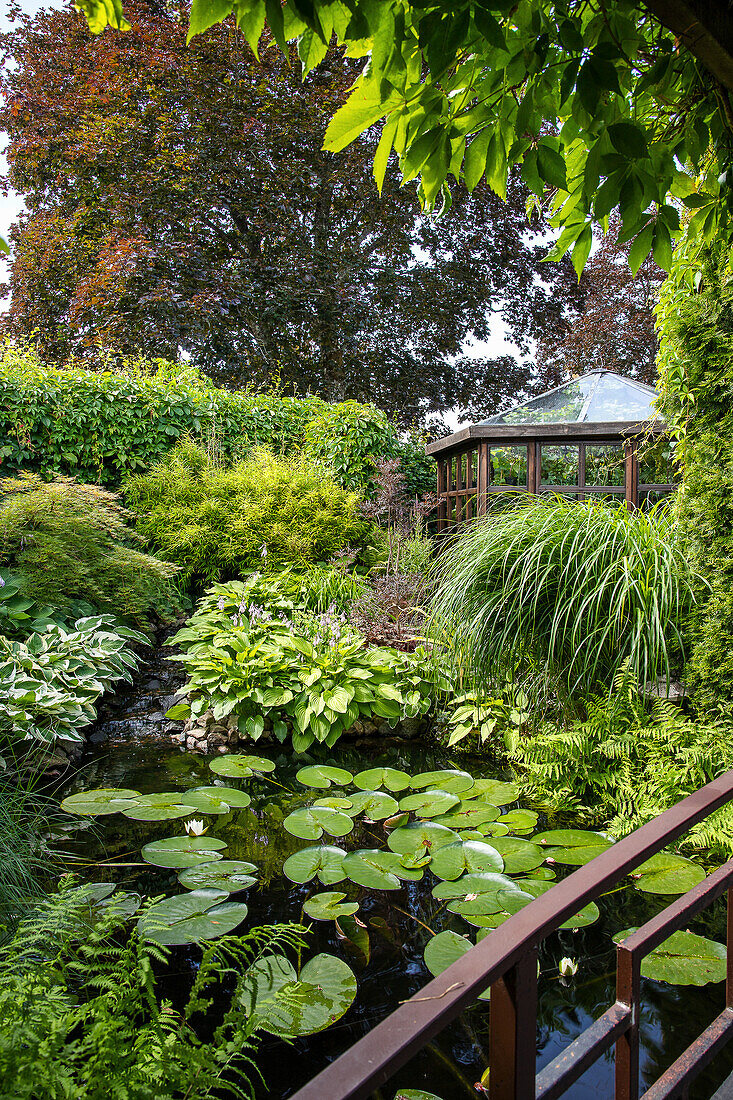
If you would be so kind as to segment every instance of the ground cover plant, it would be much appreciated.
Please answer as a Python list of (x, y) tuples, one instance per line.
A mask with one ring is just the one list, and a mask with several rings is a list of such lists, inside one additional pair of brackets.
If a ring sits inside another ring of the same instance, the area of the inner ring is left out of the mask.
[(289, 739), (296, 752), (304, 752), (316, 741), (332, 746), (360, 717), (376, 717), (395, 725), (401, 718), (422, 716), (429, 711), (438, 680), (422, 652), (412, 656), (386, 647), (371, 646), (333, 607), (321, 613), (307, 612), (299, 580), (292, 572), (274, 579), (255, 575), (248, 580), (213, 586), (202, 600), (194, 616), (170, 641), (184, 652), (172, 659), (183, 663), (189, 679), (181, 691), (188, 700), (168, 712), (170, 718), (198, 717), (211, 710), (216, 720), (234, 722), (240, 733), (256, 741), (263, 735), (266, 723), (280, 742)]
[[(177, 569), (140, 551), (142, 540), (130, 525), (130, 514), (125, 511), (116, 495), (93, 485), (82, 484), (66, 477), (44, 482), (38, 474), (25, 474), (0, 480), (0, 574), (4, 580), (10, 571), (18, 595), (37, 604), (35, 616), (48, 616), (48, 608), (67, 615), (81, 604), (145, 626), (154, 610), (164, 614), (176, 597), (172, 582)], [(11, 624), (16, 633), (23, 620), (14, 616)], [(0, 613), (0, 626), (8, 626), (8, 616)]]
[(181, 567), (181, 578), (228, 579), (256, 566), (272, 571), (285, 565), (326, 562), (342, 549), (361, 551), (367, 546), (371, 527), (359, 514), (359, 494), (340, 487), (326, 468), (303, 456), (287, 458), (259, 448), (230, 467), (213, 462), (202, 448), (191, 442), (182, 442), (147, 473), (129, 479), (125, 486), (126, 499), (137, 516), (137, 527), (150, 550)]

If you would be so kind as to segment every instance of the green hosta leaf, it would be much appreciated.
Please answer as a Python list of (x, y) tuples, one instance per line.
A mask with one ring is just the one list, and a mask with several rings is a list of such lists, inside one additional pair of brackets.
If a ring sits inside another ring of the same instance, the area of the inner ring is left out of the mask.
[(218, 904), (229, 895), (224, 890), (204, 889), (166, 899), (152, 906), (139, 920), (137, 927), (144, 939), (166, 945), (181, 945), (215, 939), (232, 931), (244, 920), (247, 914), (247, 906), (242, 903), (226, 902)]
[[(574, 929), (591, 925), (599, 919), (600, 913), (597, 905), (591, 902), (558, 927), (565, 929)], [(523, 880), (516, 882), (525, 893), (531, 894), (535, 899), (555, 886), (555, 882), (542, 880), (534, 878)]]
[(491, 839), (491, 844), (501, 855), (504, 860), (504, 868), (507, 874), (515, 874), (532, 870), (543, 863), (547, 854), (540, 846), (532, 842), (518, 838), (506, 837), (496, 837)]
[(462, 795), (471, 791), (474, 786), (474, 779), (466, 772), (450, 769), (419, 773), (411, 779), (409, 785), (414, 790), (420, 790), (424, 788), (431, 788), (451, 793), (455, 795)]
[(444, 846), (436, 850), (432, 856), (431, 869), (436, 876), (444, 880), (456, 880), (465, 872), (501, 872), (504, 867), (503, 859), (496, 849), (486, 843), (474, 841), (458, 841)]
[(650, 893), (668, 895), (685, 893), (704, 880), (706, 876), (703, 868), (689, 860), (673, 853), (661, 852), (651, 858), (631, 873), (636, 888), (641, 891)]
[(203, 888), (208, 888), (221, 890), (230, 894), (239, 892), (256, 883), (257, 879), (250, 872), (257, 870), (256, 866), (249, 862), (229, 860), (222, 860), (216, 863), (207, 863), (182, 871), (178, 877), (181, 885), (190, 890), (197, 890)]
[(251, 798), (248, 793), (226, 786), (203, 786), (184, 792), (184, 798), (188, 801), (190, 795), (197, 794), (207, 795), (214, 799), (219, 799), (227, 804), (230, 809), (239, 809), (248, 807), (251, 802)]
[(165, 717), (172, 720), (184, 720), (190, 717), (191, 713), (190, 705), (181, 703), (173, 706), (165, 713)]
[(309, 898), (303, 905), (304, 912), (313, 919), (326, 921), (333, 920), (346, 916), (351, 916), (356, 913), (359, 907), (358, 902), (345, 902), (346, 895), (340, 892), (330, 891), (320, 893)]
[(395, 829), (388, 838), (388, 845), (391, 850), (400, 854), (412, 854), (423, 848), (432, 855), (435, 850), (445, 845), (461, 839), (458, 833), (446, 827), (430, 821), (417, 821)]
[(134, 820), (149, 821), (172, 820), (196, 813), (196, 807), (189, 803), (182, 801), (185, 797), (182, 793), (176, 792), (164, 793), (139, 796), (136, 800), (121, 810), (125, 816)]
[(77, 793), (69, 796), (61, 802), (61, 809), (69, 813), (87, 816), (100, 816), (121, 812), (141, 797), (140, 792), (131, 789), (113, 788), (100, 788)]
[(170, 868), (188, 868), (209, 862), (222, 860), (218, 852), (227, 847), (225, 841), (213, 837), (203, 836), (187, 836), (173, 837), (148, 843), (141, 850), (142, 858), (154, 866)]
[(474, 802), (463, 803), (451, 812), (442, 815), (434, 819), (439, 823), (454, 829), (474, 829), (483, 824), (494, 821), (499, 815), (498, 807)]
[(500, 807), (515, 801), (519, 796), (519, 788), (517, 784), (489, 779), (477, 779), (468, 793), (463, 795), (463, 800), (480, 798), (483, 802)]
[(209, 767), (216, 774), (237, 778), (249, 778), (254, 772), (268, 773), (275, 770), (275, 762), (255, 756), (235, 754), (230, 754), (218, 757), (210, 763)]
[(326, 832), (333, 836), (344, 836), (351, 832), (354, 826), (351, 818), (342, 812), (325, 807), (314, 807), (308, 808), (301, 808), (288, 815), (283, 822), (285, 829), (293, 835), (310, 840), (317, 840)]
[(335, 846), (322, 845), (307, 848), (295, 853), (286, 860), (283, 866), (283, 872), (292, 882), (305, 883), (312, 880), (316, 875), (324, 885), (332, 885), (343, 880), (347, 876), (341, 864), (347, 851)]
[(419, 817), (428, 818), (444, 814), (453, 807), (461, 804), (458, 796), (447, 791), (432, 789), (428, 789), (417, 793), (403, 797), (399, 803), (399, 809), (406, 811), (414, 811)]
[[(701, 986), (724, 981), (726, 977), (726, 949), (724, 945), (686, 931), (677, 931), (641, 961), (641, 973), (644, 977), (673, 984)], [(638, 929), (630, 928), (612, 936), (617, 944)]]
[(560, 829), (537, 834), (533, 838), (533, 842), (547, 849), (546, 857), (558, 863), (576, 866), (583, 865), (610, 847), (613, 842), (600, 833), (586, 830)]
[(410, 776), (402, 771), (387, 767), (370, 769), (358, 773), (353, 780), (356, 787), (362, 790), (369, 790), (373, 791), (382, 788), (392, 792), (398, 792), (410, 787)]
[(327, 789), (333, 785), (344, 786), (352, 781), (352, 772), (337, 767), (317, 765), (301, 768), (298, 772), (296, 778), (302, 785), (322, 789)]
[[(286, 1039), (319, 1032), (343, 1016), (352, 1003), (356, 994), (356, 980), (350, 968), (339, 959), (331, 955), (320, 954), (303, 966), (299, 980), (289, 961), (281, 956), (267, 956), (258, 960), (248, 969), (242, 988), (242, 1003), (247, 1016), (256, 1015), (262, 1029)], [(278, 995), (286, 988), (292, 995), (290, 1004), (283, 1004)]]
[[(425, 963), (430, 973), (437, 977), (471, 949), (472, 945), (469, 940), (450, 930), (446, 930), (433, 937), (426, 946), (424, 954)], [(480, 995), (480, 999), (488, 1000), (489, 996), (488, 990)]]
[(351, 798), (351, 808), (349, 812), (353, 817), (363, 812), (372, 821), (384, 820), (394, 815), (399, 809), (397, 801), (390, 795), (382, 791), (371, 791), (367, 790), (353, 794)]

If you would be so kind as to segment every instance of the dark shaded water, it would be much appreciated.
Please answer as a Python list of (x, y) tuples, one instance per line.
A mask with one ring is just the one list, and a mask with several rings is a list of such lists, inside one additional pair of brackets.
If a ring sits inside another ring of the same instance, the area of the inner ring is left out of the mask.
[[(462, 919), (440, 908), (430, 892), (432, 880), (428, 873), (422, 883), (409, 883), (398, 891), (366, 891), (345, 883), (337, 887), (361, 899), (360, 917), (370, 928), (371, 958), (361, 969), (339, 940), (332, 923), (314, 922), (309, 952), (327, 951), (346, 959), (358, 975), (358, 998), (344, 1018), (325, 1032), (287, 1045), (267, 1038), (259, 1048), (258, 1063), (267, 1085), (257, 1095), (283, 1100), (430, 979), (421, 957), (430, 934), (423, 925), (437, 932), (449, 927), (463, 935), (471, 930)], [(665, 900), (628, 890), (603, 899), (599, 923), (576, 932), (563, 931), (550, 938), (542, 948), (538, 1032), (538, 1069), (548, 1062), (615, 1000), (613, 931), (640, 924), (664, 906)], [(248, 860), (258, 865), (260, 884), (243, 895), (249, 906), (248, 926), (302, 919), (302, 901), (322, 887), (294, 885), (281, 874), (283, 859), (311, 842), (293, 837), (281, 827), (284, 816), (308, 797), (295, 780), (295, 772), (307, 761), (284, 754), (277, 756), (276, 785), (263, 778), (245, 781), (254, 802), (250, 808), (216, 819), (209, 831), (227, 840), (226, 858)], [(130, 787), (146, 793), (212, 783), (207, 761), (158, 742), (123, 742), (94, 746), (68, 790), (107, 786)], [(474, 1086), (487, 1066), (488, 1008), (481, 1006), (466, 1013), (376, 1096), (391, 1100), (397, 1087), (428, 1089), (444, 1099), (481, 1096)], [(644, 980), (642, 1081), (652, 1082), (723, 1008), (723, 986), (677, 987)], [(181, 822), (136, 822), (117, 816), (98, 819), (93, 826), (70, 818), (69, 847), (93, 860), (135, 862), (144, 842), (181, 833)], [(444, 751), (400, 745), (378, 755), (354, 749), (337, 749), (326, 759), (354, 771), (381, 763), (414, 772), (457, 763)], [(179, 891), (175, 872), (143, 866), (111, 869), (89, 871), (96, 880), (113, 879), (152, 895)], [(613, 1096), (612, 1057), (593, 1066), (568, 1094), (574, 1100)], [(197, 949), (175, 949), (165, 981), (167, 994), (176, 999), (177, 984), (187, 985), (196, 963)], [(690, 1095), (697, 1100), (708, 1099), (733, 1065), (733, 1055), (721, 1055)], [(691, 929), (724, 940), (724, 911), (717, 906)], [(362, 826), (338, 843), (350, 848), (373, 845), (380, 826)], [(565, 955), (579, 960), (579, 973), (565, 984), (558, 976), (558, 962)], [(478, 776), (496, 774), (486, 761), (461, 759), (457, 764)]]

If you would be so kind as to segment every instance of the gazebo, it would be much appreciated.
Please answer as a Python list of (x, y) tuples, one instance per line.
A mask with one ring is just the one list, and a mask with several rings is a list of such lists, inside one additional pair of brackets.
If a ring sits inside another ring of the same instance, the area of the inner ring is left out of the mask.
[(474, 516), (486, 513), (495, 502), (490, 499), (498, 494), (555, 492), (576, 499), (595, 497), (623, 500), (629, 508), (650, 507), (675, 489), (671, 444), (664, 421), (654, 407), (655, 389), (604, 369), (596, 369), (495, 416), (459, 431), (428, 446), (427, 451), (437, 460), (438, 532), (443, 532)]

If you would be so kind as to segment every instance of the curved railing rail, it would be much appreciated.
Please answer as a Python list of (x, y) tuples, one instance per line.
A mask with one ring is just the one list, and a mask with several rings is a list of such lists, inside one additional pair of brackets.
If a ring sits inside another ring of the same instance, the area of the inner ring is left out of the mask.
[(728, 956), (726, 1007), (719, 1017), (645, 1094), (645, 1100), (685, 1096), (690, 1082), (732, 1036), (733, 1026), (733, 859), (626, 939), (617, 948), (617, 1002), (542, 1071), (536, 1075), (537, 951), (540, 943), (576, 912), (618, 883), (626, 875), (733, 798), (733, 770), (727, 772), (599, 855), (515, 914), (401, 1006), (295, 1094), (292, 1100), (365, 1100), (490, 986), (489, 1100), (555, 1100), (598, 1058), (615, 1043), (616, 1051), (615, 1100), (637, 1100), (639, 1093), (639, 1044), (640, 970), (642, 958), (694, 915), (728, 890)]

